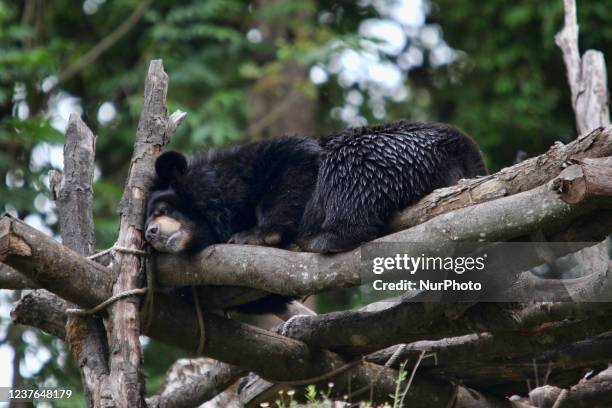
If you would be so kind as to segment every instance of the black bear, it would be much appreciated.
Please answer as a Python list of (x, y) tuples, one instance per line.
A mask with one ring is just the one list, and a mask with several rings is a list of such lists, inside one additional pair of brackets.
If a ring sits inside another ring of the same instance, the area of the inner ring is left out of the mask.
[(145, 237), (152, 247), (160, 252), (181, 253), (196, 252), (214, 243), (230, 243), (283, 246), (295, 241), (304, 250), (323, 253), (345, 251), (381, 235), (392, 212), (408, 206), (437, 188), (454, 184), (460, 179), (486, 175), (486, 169), (480, 151), (473, 140), (456, 129), (444, 124), (413, 123), (401, 121), (393, 124), (352, 128), (318, 139), (293, 136), (247, 144), (222, 150), (212, 150), (187, 160), (181, 153), (169, 152), (162, 155), (156, 161), (157, 176), (149, 196)]

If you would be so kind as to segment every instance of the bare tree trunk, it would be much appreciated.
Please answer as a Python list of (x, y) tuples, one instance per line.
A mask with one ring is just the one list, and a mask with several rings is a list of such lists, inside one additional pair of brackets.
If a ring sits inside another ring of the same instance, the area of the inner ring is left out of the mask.
[[(25, 388), (29, 388), (20, 373), (20, 364), (24, 361), (25, 353), (23, 345), (22, 335), (24, 331), (24, 328), (16, 325), (9, 325), (6, 331), (6, 336), (3, 340), (3, 342), (9, 345), (13, 351), (11, 388), (14, 389)], [(8, 408), (34, 408), (33, 402), (29, 401), (16, 401), (14, 400), (9, 402)], [(11, 295), (15, 300), (19, 299), (21, 291), (16, 291)]]
[(568, 80), (571, 92), (572, 103), (576, 120), (576, 127), (580, 135), (598, 127), (610, 125), (608, 102), (609, 102), (606, 67), (604, 57), (600, 51), (588, 50), (581, 58), (578, 45), (578, 31), (576, 4), (576, 0), (564, 0), (565, 16), (564, 28), (555, 36), (555, 41), (562, 51), (567, 73)]
[[(116, 280), (112, 290), (114, 295), (141, 287), (144, 281), (143, 270), (145, 262), (142, 255), (137, 255), (135, 251), (142, 250), (144, 243), (143, 231), (144, 227), (146, 197), (153, 180), (155, 160), (184, 116), (170, 118), (168, 114), (166, 104), (168, 81), (161, 60), (153, 60), (150, 65), (145, 83), (143, 111), (139, 121), (136, 141), (123, 196), (119, 207), (120, 219), (118, 246), (131, 252), (118, 251), (115, 255)], [(110, 358), (110, 372), (108, 383), (117, 406), (133, 408), (146, 406), (144, 399), (144, 383), (141, 371), (142, 355), (139, 339), (140, 329), (139, 299), (132, 297), (118, 300), (109, 307), (109, 347), (112, 351)]]
[[(64, 149), (64, 175), (52, 171), (50, 175), (51, 188), (54, 192), (59, 212), (60, 230), (63, 244), (81, 255), (88, 256), (95, 252), (95, 242), (93, 212), (93, 177), (95, 165), (95, 137), (78, 115), (73, 113), (69, 118)], [(101, 319), (94, 317), (84, 317), (72, 316), (67, 319), (66, 338), (72, 353), (80, 368), (85, 397), (89, 407), (101, 407), (106, 405), (104, 401), (113, 401), (109, 390), (102, 387), (109, 373), (108, 362), (108, 351), (106, 333)]]

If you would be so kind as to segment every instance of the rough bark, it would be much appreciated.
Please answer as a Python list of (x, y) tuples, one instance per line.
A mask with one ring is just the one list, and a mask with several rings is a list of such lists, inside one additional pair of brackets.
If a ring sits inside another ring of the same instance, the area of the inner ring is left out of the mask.
[[(213, 356), (222, 358), (221, 353), (230, 356), (236, 354), (234, 360), (259, 367), (266, 374), (277, 375), (284, 379), (300, 379), (291, 377), (306, 367), (306, 371), (321, 369), (321, 364), (346, 364), (330, 353), (315, 352), (312, 355), (325, 361), (319, 363), (314, 359), (302, 360), (303, 353), (295, 354), (288, 351), (284, 358), (289, 366), (299, 366), (294, 370), (287, 372), (284, 365), (277, 368), (278, 356), (266, 354), (266, 350), (286, 350), (279, 345), (296, 342), (271, 333), (235, 322), (219, 320), (213, 317), (212, 321), (207, 321), (207, 331), (212, 337), (210, 347), (206, 349)], [(57, 297), (45, 295), (41, 290), (24, 297), (11, 312), (15, 322), (41, 328), (50, 334), (62, 337), (65, 333), (65, 302), (57, 304)], [(327, 381), (334, 381), (341, 392), (348, 392), (348, 376), (351, 376), (352, 391), (356, 391), (360, 384), (367, 387), (373, 378), (379, 378), (375, 385), (375, 395), (383, 399), (392, 391), (397, 372), (385, 368), (385, 374), (379, 376), (380, 367), (369, 364), (352, 368), (338, 376), (331, 376), (323, 381), (321, 386), (326, 387)], [(186, 317), (192, 309), (186, 305), (185, 309), (180, 313), (159, 316), (160, 327), (152, 329), (167, 336), (171, 330), (174, 335), (171, 343), (191, 350), (197, 346), (197, 340), (193, 341), (197, 333), (197, 324), (193, 315), (190, 319)], [(420, 397), (434, 408), (446, 398), (452, 398), (455, 389), (445, 382), (437, 381), (430, 382), (425, 378), (420, 378), (413, 386), (414, 393), (410, 393), (408, 401), (418, 401)], [(474, 391), (459, 387), (462, 403), (457, 407), (508, 407), (507, 403), (492, 397), (486, 397)], [(210, 384), (198, 383), (203, 395), (211, 395), (214, 388), (220, 389), (223, 376)], [(159, 402), (166, 403), (170, 406), (188, 396), (183, 396), (175, 401), (168, 396)], [(272, 343), (261, 348), (261, 341), (265, 341), (266, 334), (275, 338), (269, 338)], [(161, 305), (171, 307), (171, 303), (165, 303), (162, 298)], [(232, 368), (221, 365), (221, 372)], [(256, 401), (266, 400), (262, 394)], [(263, 360), (258, 357), (260, 352), (264, 353)], [(289, 389), (299, 386), (286, 384)], [(155, 403), (158, 397), (154, 397), (150, 403)], [(256, 362), (251, 362), (249, 356), (256, 359)], [(218, 329), (225, 324), (226, 328)], [(220, 339), (221, 334), (227, 336)], [(158, 338), (164, 338), (151, 333)], [(197, 398), (197, 394), (190, 397)]]
[(24, 276), (23, 275), (7, 265), (0, 263), (0, 289), (16, 290), (27, 289), (33, 289), (37, 288), (37, 285), (29, 279)]
[[(438, 303), (417, 303), (403, 302), (386, 309), (374, 312), (367, 312), (359, 310), (336, 312), (318, 316), (296, 318), (286, 324), (284, 334), (316, 347), (329, 348), (342, 353), (363, 354), (401, 343), (408, 343), (425, 339), (438, 339), (448, 336), (459, 336), (475, 332), (514, 331), (537, 334), (539, 325), (552, 321), (558, 321), (567, 318), (584, 319), (609, 315), (611, 307), (610, 303), (537, 303), (532, 306), (524, 306), (518, 307), (514, 304), (481, 303), (464, 310), (465, 306), (461, 305)], [(461, 312), (460, 316), (453, 316), (454, 307)], [(385, 336), (378, 334), (384, 330)]]
[[(163, 286), (206, 284), (219, 285), (243, 285), (270, 292), (301, 296), (342, 287), (357, 286), (362, 283), (360, 273), (361, 262), (359, 248), (350, 252), (330, 256), (306, 253), (297, 253), (279, 249), (232, 245), (217, 245), (208, 248), (191, 259), (168, 256), (157, 256), (158, 282)], [(577, 172), (584, 174), (584, 166), (600, 168), (592, 161), (588, 164), (574, 165), (566, 169), (555, 179), (549, 183), (525, 192), (470, 206), (441, 215), (415, 227), (386, 236), (372, 242), (430, 242), (436, 245), (444, 245), (449, 242), (472, 241), (504, 241), (540, 230), (545, 230), (560, 223), (567, 222), (597, 208), (610, 208), (609, 189), (606, 185), (611, 170), (608, 166), (602, 170), (605, 174), (595, 181), (590, 180), (589, 196), (583, 195), (581, 203), (567, 204), (563, 198), (575, 187), (580, 187), (580, 183), (573, 181), (577, 179)], [(188, 271), (179, 276), (175, 275), (175, 270)]]
[(612, 367), (610, 367), (591, 378), (582, 381), (569, 389), (559, 401), (557, 408), (606, 408), (612, 406)]
[(189, 361), (188, 367), (184, 367), (185, 363), (179, 360), (166, 373), (164, 383), (157, 394), (147, 399), (148, 408), (189, 408), (198, 406), (214, 398), (234, 383), (243, 375), (247, 374), (245, 370), (235, 366), (213, 361), (207, 358), (200, 358)]
[(65, 137), (64, 154), (64, 173), (52, 172), (50, 176), (51, 189), (54, 193), (60, 216), (60, 231), (63, 244), (82, 255), (89, 255), (95, 253), (95, 243), (93, 213), (93, 183), (95, 148), (96, 138), (77, 113), (72, 113), (69, 119)]
[[(51, 188), (54, 193), (59, 212), (60, 230), (63, 244), (83, 256), (89, 256), (95, 252), (95, 241), (93, 211), (93, 182), (96, 138), (77, 113), (70, 116), (66, 132), (64, 150), (64, 174), (50, 172)], [(101, 387), (109, 374), (108, 363), (108, 349), (105, 329), (100, 319), (73, 316), (68, 318), (66, 330), (69, 347), (80, 368), (86, 401), (89, 407), (101, 407), (105, 405), (104, 400), (112, 400), (112, 395)]]
[[(40, 287), (49, 290), (64, 299), (82, 306), (92, 307), (109, 297), (112, 292), (112, 275), (108, 269), (83, 257), (51, 238), (20, 221), (9, 216), (4, 216), (0, 221), (0, 261), (17, 270)], [(83, 296), (84, 292), (91, 295), (89, 299)]]
[[(152, 183), (154, 175), (154, 162), (184, 116), (171, 118), (168, 114), (166, 104), (168, 79), (160, 59), (151, 62), (145, 82), (144, 101), (143, 109), (138, 126), (136, 141), (122, 200), (119, 206), (120, 222), (117, 246), (134, 250), (142, 250), (144, 243), (144, 226), (146, 195)], [(140, 328), (139, 299), (132, 297), (116, 301), (109, 309), (109, 347), (112, 351), (110, 358), (110, 372), (108, 383), (117, 406), (130, 407), (144, 407), (144, 384), (141, 371), (142, 357), (139, 340)], [(115, 256), (117, 278), (113, 286), (113, 295), (141, 287), (143, 279), (144, 258), (139, 255), (118, 251)]]
[(13, 307), (11, 311), (11, 318), (13, 323), (26, 325), (38, 328), (53, 336), (57, 337), (63, 340), (66, 340), (66, 328), (67, 316), (65, 311), (69, 303), (49, 291), (42, 289), (25, 294)]
[[(375, 396), (383, 399), (394, 390), (394, 381), (397, 376), (396, 371), (371, 364), (358, 364), (345, 369), (347, 362), (334, 353), (313, 349), (302, 343), (264, 330), (210, 314), (205, 314), (205, 323), (207, 336), (204, 354), (216, 359), (240, 366), (247, 370), (255, 372), (264, 378), (280, 381), (296, 381), (295, 386), (302, 382), (311, 383), (319, 376), (332, 373), (339, 369), (338, 374), (325, 377), (325, 383), (331, 379), (339, 384), (348, 384), (349, 375), (353, 389), (369, 386), (373, 378), (378, 378), (375, 387)], [(147, 334), (162, 341), (190, 350), (197, 349), (199, 331), (193, 308), (174, 299), (160, 296), (158, 301), (160, 313), (156, 316)], [(57, 305), (47, 297), (34, 296), (26, 297), (27, 304), (17, 305), (13, 312), (13, 319), (19, 323), (33, 323), (46, 329), (64, 327), (61, 323), (50, 323), (44, 320), (51, 318), (62, 319), (65, 305)], [(414, 396), (427, 400), (442, 401), (452, 398), (454, 388), (448, 383), (423, 379), (414, 384)], [(50, 313), (31, 316), (32, 311), (47, 310), (57, 308)], [(42, 302), (34, 307), (31, 302)]]
[(606, 126), (610, 124), (608, 104), (609, 98), (607, 87), (607, 78), (606, 67), (603, 54), (598, 51), (588, 50), (581, 59), (578, 44), (578, 30), (576, 4), (575, 0), (564, 0), (565, 15), (564, 28), (555, 36), (555, 40), (562, 52), (571, 92), (572, 104), (576, 120), (576, 125), (579, 135), (601, 126)]

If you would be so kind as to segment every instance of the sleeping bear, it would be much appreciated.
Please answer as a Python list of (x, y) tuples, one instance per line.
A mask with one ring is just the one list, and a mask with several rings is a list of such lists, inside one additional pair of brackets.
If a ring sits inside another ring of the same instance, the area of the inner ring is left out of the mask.
[[(177, 152), (166, 152), (155, 161), (156, 175), (148, 200), (145, 239), (158, 252), (191, 255), (213, 244), (226, 243), (276, 246), (283, 247), (294, 243), (306, 251), (329, 253), (349, 250), (384, 233), (388, 220), (394, 212), (410, 205), (437, 188), (455, 184), (460, 179), (486, 175), (486, 169), (480, 152), (474, 141), (453, 127), (441, 124), (413, 123), (402, 121), (395, 124), (350, 128), (319, 139), (297, 136), (288, 136), (195, 155), (189, 159)], [(272, 294), (234, 309), (244, 313), (283, 313), (290, 298)]]
[(455, 184), (459, 179), (486, 175), (486, 169), (480, 151), (472, 139), (451, 126), (401, 121), (393, 124), (351, 128), (317, 139), (299, 136), (288, 136), (195, 155), (189, 159), (177, 152), (165, 152), (156, 161), (156, 177), (148, 199), (145, 238), (156, 251), (171, 253), (195, 253), (212, 244), (223, 243), (280, 246), (297, 243), (303, 250), (322, 253), (340, 252), (354, 248), (382, 234), (392, 213), (412, 204), (435, 189)]

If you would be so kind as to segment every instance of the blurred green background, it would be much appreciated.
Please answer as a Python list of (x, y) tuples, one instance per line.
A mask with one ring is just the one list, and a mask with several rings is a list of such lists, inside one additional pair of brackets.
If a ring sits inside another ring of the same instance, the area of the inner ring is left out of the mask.
[[(0, 211), (8, 211), (50, 234), (57, 234), (57, 214), (48, 193), (48, 169), (61, 167), (63, 133), (69, 113), (79, 112), (97, 136), (97, 164), (95, 194), (95, 216), (99, 249), (113, 244), (117, 230), (116, 206), (120, 198), (142, 102), (143, 82), (149, 60), (161, 57), (170, 78), (169, 108), (185, 110), (189, 115), (172, 142), (172, 148), (189, 151), (294, 133), (316, 136), (348, 126), (404, 119), (450, 122), (476, 138), (492, 171), (512, 164), (516, 158), (540, 154), (557, 140), (566, 142), (576, 137), (562, 57), (552, 38), (562, 25), (562, 0), (520, 1), (381, 0), (339, 1), (289, 0), (209, 0), (205, 1), (65, 0), (0, 1)], [(0, 387), (23, 379), (40, 385), (51, 382), (78, 387), (78, 373), (61, 343), (32, 330), (9, 325), (8, 310), (18, 294), (3, 292), (0, 308), (0, 371), (6, 372)], [(581, 49), (599, 48), (612, 62), (612, 0), (578, 2)], [(149, 390), (156, 389), (164, 369), (182, 353), (148, 341), (144, 356)], [(351, 298), (321, 297), (321, 310), (351, 305)]]

